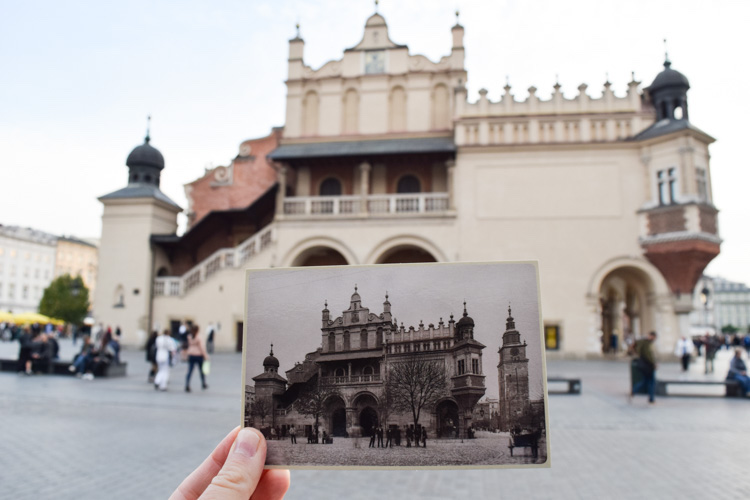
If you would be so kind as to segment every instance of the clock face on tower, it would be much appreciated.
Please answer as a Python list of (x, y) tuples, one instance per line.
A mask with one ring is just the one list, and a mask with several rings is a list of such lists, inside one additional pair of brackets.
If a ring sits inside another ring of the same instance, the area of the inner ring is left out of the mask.
[(377, 74), (385, 72), (385, 51), (381, 50), (376, 51), (366, 51), (364, 56), (365, 58), (365, 74)]
[(516, 359), (517, 357), (518, 359), (519, 350), (517, 349), (519, 348), (513, 347), (510, 351), (512, 358)]

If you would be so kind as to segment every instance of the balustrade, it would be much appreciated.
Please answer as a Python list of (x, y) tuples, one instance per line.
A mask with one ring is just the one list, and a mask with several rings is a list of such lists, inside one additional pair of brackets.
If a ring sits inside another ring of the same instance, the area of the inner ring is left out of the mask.
[(448, 193), (415, 193), (413, 194), (398, 194), (370, 195), (366, 197), (356, 196), (289, 197), (284, 199), (284, 215), (295, 216), (342, 215), (356, 215), (361, 213), (363, 208), (371, 214), (383, 215), (388, 214), (402, 214), (409, 213), (418, 214), (446, 212), (449, 206), (449, 198)]

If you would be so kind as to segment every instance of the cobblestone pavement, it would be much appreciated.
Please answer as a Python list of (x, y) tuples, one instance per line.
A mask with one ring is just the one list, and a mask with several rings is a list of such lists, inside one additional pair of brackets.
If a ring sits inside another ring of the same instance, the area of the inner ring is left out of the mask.
[[(581, 396), (550, 396), (550, 419), (551, 469), (528, 470), (394, 471), (292, 471), (292, 486), (287, 498), (323, 499), (347, 497), (361, 499), (429, 498), (433, 499), (480, 498), (617, 499), (750, 498), (750, 476), (746, 471), (750, 458), (750, 400), (688, 397), (658, 399), (656, 406), (649, 406), (643, 396), (627, 403), (627, 363), (612, 361), (550, 361), (549, 374), (581, 377), (584, 391)], [(107, 500), (165, 498), (239, 420), (241, 358), (235, 354), (215, 354), (207, 391), (200, 391), (198, 381), (193, 379), (193, 393), (182, 392), (186, 365), (176, 366), (168, 393), (155, 392), (146, 381), (147, 366), (140, 351), (125, 351), (122, 356), (129, 362), (127, 378), (86, 381), (64, 376), (22, 376), (0, 372), (0, 498), (35, 499), (46, 497)], [(701, 367), (694, 364), (691, 372), (682, 376), (676, 363), (660, 365), (660, 376), (702, 378)], [(17, 344), (0, 344), (0, 357), (11, 358), (17, 355)], [(717, 363), (716, 378), (723, 378), (729, 353), (724, 351)], [(71, 346), (63, 343), (63, 357), (72, 352)]]
[(369, 447), (369, 438), (348, 439), (335, 437), (330, 445), (308, 444), (301, 439), (293, 446), (289, 439), (268, 441), (268, 458), (267, 463), (305, 465), (346, 464), (354, 466), (404, 466), (493, 465), (510, 465), (543, 463), (546, 458), (544, 454), (546, 443), (542, 440), (540, 444), (539, 458), (535, 461), (529, 448), (517, 448), (512, 458), (508, 449), (509, 435), (504, 433), (477, 432), (477, 439), (468, 440), (452, 439), (428, 439), (426, 447), (406, 447), (405, 442), (400, 446), (394, 446), (387, 448)]

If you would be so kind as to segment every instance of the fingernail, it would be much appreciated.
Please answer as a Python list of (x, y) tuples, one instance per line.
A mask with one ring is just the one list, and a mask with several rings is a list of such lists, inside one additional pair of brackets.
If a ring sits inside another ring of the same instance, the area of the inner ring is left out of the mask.
[(251, 458), (256, 454), (259, 442), (259, 437), (257, 433), (250, 429), (241, 429), (235, 442), (235, 451), (248, 457)]

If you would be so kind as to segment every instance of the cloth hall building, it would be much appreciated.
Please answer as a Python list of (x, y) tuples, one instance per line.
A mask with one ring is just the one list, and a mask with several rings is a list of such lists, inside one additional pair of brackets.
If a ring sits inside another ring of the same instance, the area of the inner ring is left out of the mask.
[(567, 356), (596, 356), (609, 349), (612, 337), (627, 338), (658, 330), (657, 350), (669, 352), (680, 334), (690, 332), (691, 292), (707, 263), (720, 252), (717, 213), (712, 197), (708, 147), (714, 140), (688, 120), (688, 78), (672, 68), (669, 59), (646, 88), (633, 78), (624, 97), (615, 95), (607, 81), (600, 97), (590, 97), (584, 84), (575, 98), (565, 98), (557, 84), (550, 99), (540, 99), (532, 86), (526, 99), (517, 101), (509, 85), (499, 101), (491, 101), (486, 90), (468, 96), (463, 25), (445, 28), (453, 49), (438, 61), (432, 61), (391, 40), (385, 19), (376, 13), (366, 21), (361, 41), (316, 70), (305, 63), (305, 41), (298, 35), (289, 42), (285, 125), (263, 138), (243, 142), (232, 164), (208, 171), (205, 176), (187, 184), (189, 228), (178, 236), (176, 217), (182, 209), (158, 189), (165, 158), (148, 141), (131, 152), (127, 187), (99, 198), (104, 206), (99, 273), (93, 310), (98, 321), (123, 327), (123, 343), (142, 344), (150, 328), (176, 327), (182, 321), (216, 325), (215, 347), (233, 350), (242, 339), (244, 269), (288, 266), (508, 260), (538, 260), (547, 348)]

